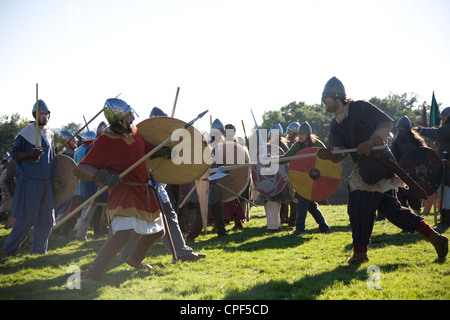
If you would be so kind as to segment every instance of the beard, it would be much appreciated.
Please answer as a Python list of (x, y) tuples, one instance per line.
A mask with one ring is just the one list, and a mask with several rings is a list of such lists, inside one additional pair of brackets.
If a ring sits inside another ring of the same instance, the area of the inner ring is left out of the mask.
[(121, 135), (126, 134), (126, 135), (130, 134), (135, 135), (137, 132), (137, 128), (132, 122), (130, 123), (124, 123), (124, 121), (119, 122), (115, 123), (114, 123), (110, 125), (110, 129), (115, 133)]
[(337, 113), (335, 112), (339, 109), (339, 105), (336, 98), (331, 101), (326, 102), (328, 103), (324, 103), (325, 105), (325, 111), (331, 113)]
[(127, 127), (128, 131), (128, 133), (133, 134), (131, 135), (135, 135), (137, 132), (137, 128), (133, 123), (129, 123)]

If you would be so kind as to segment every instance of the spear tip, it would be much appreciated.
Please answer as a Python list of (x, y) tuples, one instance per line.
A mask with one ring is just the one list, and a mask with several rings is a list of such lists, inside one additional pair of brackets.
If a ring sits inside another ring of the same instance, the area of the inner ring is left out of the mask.
[(198, 115), (198, 118), (202, 118), (206, 113), (208, 113), (209, 110), (207, 110), (203, 112)]

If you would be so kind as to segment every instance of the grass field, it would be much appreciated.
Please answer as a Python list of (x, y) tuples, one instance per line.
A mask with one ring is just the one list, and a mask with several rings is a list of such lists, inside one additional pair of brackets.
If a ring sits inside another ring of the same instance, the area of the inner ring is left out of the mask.
[[(344, 264), (351, 250), (351, 232), (345, 206), (320, 206), (332, 231), (327, 234), (317, 233), (317, 225), (309, 214), (307, 218), (307, 234), (303, 236), (290, 235), (293, 228), (284, 225), (280, 233), (266, 234), (266, 222), (263, 207), (253, 207), (250, 221), (244, 224), (244, 230), (232, 231), (233, 225), (227, 225), (229, 237), (217, 239), (210, 226), (207, 234), (201, 235), (192, 246), (196, 252), (206, 253), (208, 257), (197, 262), (173, 262), (171, 254), (159, 243), (149, 251), (146, 261), (154, 266), (153, 271), (140, 271), (114, 261), (105, 276), (98, 283), (84, 283), (81, 279), (80, 288), (68, 289), (68, 278), (78, 276), (69, 266), (79, 267), (82, 279), (106, 237), (79, 242), (73, 238), (61, 239), (51, 237), (46, 255), (29, 255), (29, 245), (22, 248), (16, 257), (7, 258), (2, 254), (0, 261), (0, 296), (1, 300), (16, 299), (60, 299), (81, 300), (102, 299), (125, 300), (131, 299), (168, 300), (346, 300), (450, 300), (450, 257), (444, 262), (438, 262), (434, 247), (418, 234), (406, 234), (387, 221), (376, 222), (369, 252), (370, 261), (357, 267)], [(0, 224), (0, 244), (2, 248), (10, 231)], [(433, 216), (424, 216), (429, 223), (433, 224)], [(449, 237), (449, 230), (437, 230)]]

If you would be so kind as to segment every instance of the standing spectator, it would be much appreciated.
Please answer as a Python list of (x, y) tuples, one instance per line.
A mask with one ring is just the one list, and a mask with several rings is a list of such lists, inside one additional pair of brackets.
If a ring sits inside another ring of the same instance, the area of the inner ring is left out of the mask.
[[(50, 117), (50, 111), (43, 100), (38, 100), (38, 112), (36, 116), (36, 103), (32, 110), (33, 117), (39, 122), (30, 122), (17, 136), (12, 151), (12, 156), (15, 161), (15, 168), (18, 175), (12, 205), (12, 215), (16, 220), (9, 236), (4, 245), (3, 250), (7, 257), (15, 255), (22, 242), (26, 239), (29, 232), (33, 227), (33, 238), (30, 254), (44, 254), (47, 250), (49, 235), (54, 224), (53, 197), (53, 188), (61, 188), (63, 183), (56, 170), (54, 160), (55, 156), (54, 135), (47, 125)], [(38, 145), (36, 145), (36, 124), (38, 128)]]

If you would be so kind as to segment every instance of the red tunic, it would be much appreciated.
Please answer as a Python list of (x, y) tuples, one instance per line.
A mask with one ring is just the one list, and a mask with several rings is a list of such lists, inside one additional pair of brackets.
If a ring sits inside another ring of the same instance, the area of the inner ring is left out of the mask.
[[(145, 161), (123, 177), (124, 183), (108, 190), (109, 195), (108, 200), (108, 212), (111, 218), (118, 216), (123, 216), (127, 217), (134, 216), (145, 221), (152, 222), (159, 218), (160, 209), (153, 190), (148, 188), (149, 173), (148, 175)], [(152, 145), (144, 140), (142, 136), (138, 133), (136, 135), (125, 137), (105, 133), (95, 140), (90, 151), (86, 155), (80, 163), (94, 167), (99, 170), (104, 168), (111, 174), (120, 174), (131, 166), (153, 149)]]

